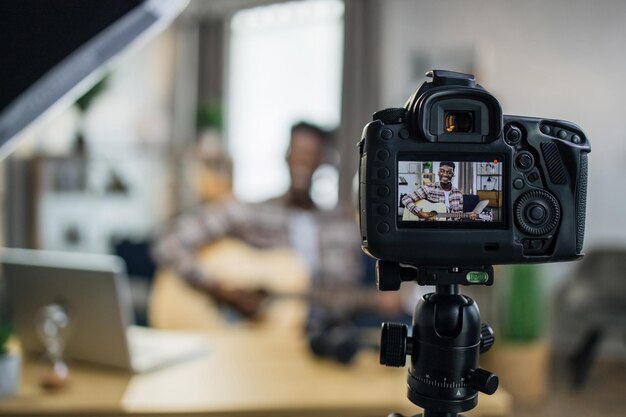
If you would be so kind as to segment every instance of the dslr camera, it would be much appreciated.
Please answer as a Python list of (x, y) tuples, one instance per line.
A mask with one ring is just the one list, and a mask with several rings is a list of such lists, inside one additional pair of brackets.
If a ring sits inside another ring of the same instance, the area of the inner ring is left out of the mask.
[(479, 354), (488, 351), (495, 341), (493, 329), (481, 321), (478, 306), (472, 299), (459, 293), (459, 285), (492, 285), (494, 264), (565, 261), (581, 258), (584, 234), (589, 142), (580, 128), (569, 122), (550, 119), (503, 115), (497, 99), (475, 82), (474, 75), (437, 70), (427, 73), (433, 80), (423, 84), (410, 98), (404, 108), (391, 108), (374, 113), (374, 121), (365, 126), (360, 144), (359, 197), (362, 246), (369, 255), (377, 258), (377, 282), (379, 290), (398, 290), (402, 281), (416, 281), (421, 285), (435, 285), (435, 292), (423, 295), (416, 305), (410, 335), (408, 325), (384, 322), (381, 333), (380, 363), (389, 366), (404, 366), (407, 356), (411, 357), (406, 387), (409, 400), (424, 409), (424, 416), (455, 416), (476, 406), (479, 392), (491, 395), (498, 389), (499, 380), (496, 374), (478, 367)]
[[(551, 119), (503, 115), (498, 100), (476, 82), (473, 75), (435, 69), (425, 74), (433, 79), (423, 84), (409, 99), (404, 108), (392, 108), (375, 112), (372, 122), (365, 126), (360, 144), (359, 198), (362, 247), (370, 255), (381, 260), (418, 266), (484, 265), (573, 260), (582, 257), (585, 219), (589, 142), (581, 129), (573, 123)], [(466, 279), (479, 281), (487, 275), (470, 275)]]

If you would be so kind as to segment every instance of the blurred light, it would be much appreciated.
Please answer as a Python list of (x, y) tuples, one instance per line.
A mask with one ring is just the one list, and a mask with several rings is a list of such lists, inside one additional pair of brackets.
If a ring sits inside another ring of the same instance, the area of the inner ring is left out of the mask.
[(336, 207), (338, 200), (338, 182), (339, 176), (337, 168), (328, 164), (324, 164), (319, 167), (314, 174), (312, 182), (311, 197), (317, 206), (323, 209), (328, 210)]
[(344, 11), (344, 5), (342, 1), (338, 0), (310, 0), (306, 1), (295, 1), (243, 10), (235, 13), (231, 21), (231, 30), (236, 33), (274, 28), (278, 26), (287, 26), (298, 25), (303, 23), (336, 18), (342, 18)]
[[(285, 192), (289, 184), (289, 175), (284, 158), (289, 139), (289, 128), (295, 122), (305, 120), (328, 129), (334, 129), (339, 122), (341, 99), (341, 73), (343, 54), (343, 3), (339, 0), (303, 0), (241, 11), (233, 17), (230, 36), (227, 127), (228, 147), (234, 163), (233, 189), (236, 196), (243, 201), (261, 201)], [(337, 186), (331, 184), (333, 176), (326, 166), (319, 174), (313, 197), (320, 206), (327, 208), (335, 205), (337, 200)]]

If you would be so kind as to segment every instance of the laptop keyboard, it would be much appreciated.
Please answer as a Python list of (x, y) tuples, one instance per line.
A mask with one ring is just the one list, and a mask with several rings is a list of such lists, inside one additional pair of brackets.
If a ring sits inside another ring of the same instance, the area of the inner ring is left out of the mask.
[(208, 348), (204, 337), (200, 335), (180, 332), (166, 331), (136, 326), (130, 326), (127, 330), (127, 337), (129, 345), (129, 350), (134, 370), (138, 372), (142, 372), (154, 369), (199, 356), (208, 352)]

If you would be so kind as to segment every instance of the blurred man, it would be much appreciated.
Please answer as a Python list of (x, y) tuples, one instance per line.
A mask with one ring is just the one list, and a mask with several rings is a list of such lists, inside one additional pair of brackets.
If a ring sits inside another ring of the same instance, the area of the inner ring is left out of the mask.
[[(328, 303), (349, 310), (357, 310), (363, 306), (356, 305), (352, 290), (357, 286), (362, 275), (362, 256), (357, 226), (348, 212), (319, 210), (310, 196), (313, 175), (320, 164), (322, 156), (329, 140), (329, 134), (318, 127), (308, 123), (302, 122), (292, 126), (290, 144), (286, 158), (291, 180), (289, 189), (283, 196), (258, 204), (250, 204), (233, 201), (203, 207), (199, 213), (183, 217), (170, 232), (164, 235), (155, 246), (155, 255), (159, 263), (171, 267), (192, 286), (204, 292), (217, 302), (231, 307), (247, 317), (256, 317), (265, 294), (261, 291), (227, 288), (216, 280), (211, 271), (202, 269), (196, 256), (199, 249), (224, 237), (233, 237), (259, 248), (277, 248), (284, 247), (293, 249), (308, 267), (314, 289), (321, 290)], [(395, 302), (396, 295), (381, 298), (375, 309), (394, 313), (400, 310), (399, 302)], [(318, 293), (317, 301), (321, 301)]]

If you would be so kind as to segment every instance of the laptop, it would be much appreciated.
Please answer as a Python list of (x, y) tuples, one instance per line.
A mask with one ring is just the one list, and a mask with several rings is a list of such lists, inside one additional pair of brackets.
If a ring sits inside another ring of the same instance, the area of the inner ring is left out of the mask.
[(105, 365), (136, 372), (145, 372), (207, 353), (206, 341), (201, 335), (172, 331), (159, 330), (130, 325), (134, 322), (130, 299), (130, 291), (124, 261), (117, 256), (5, 248), (0, 254), (0, 260), (12, 317), (23, 349), (26, 353), (40, 354), (44, 351), (43, 344), (38, 335), (37, 323), (43, 307), (54, 303), (63, 307), (69, 316), (70, 324), (66, 343), (65, 358)]

